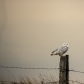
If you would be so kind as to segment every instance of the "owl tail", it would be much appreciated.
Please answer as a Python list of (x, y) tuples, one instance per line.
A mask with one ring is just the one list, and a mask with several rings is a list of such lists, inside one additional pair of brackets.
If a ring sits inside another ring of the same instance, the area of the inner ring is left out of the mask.
[(56, 50), (52, 52), (51, 55), (52, 56), (57, 54), (55, 53), (54, 53)]
[(51, 57), (52, 56), (55, 54), (51, 53)]

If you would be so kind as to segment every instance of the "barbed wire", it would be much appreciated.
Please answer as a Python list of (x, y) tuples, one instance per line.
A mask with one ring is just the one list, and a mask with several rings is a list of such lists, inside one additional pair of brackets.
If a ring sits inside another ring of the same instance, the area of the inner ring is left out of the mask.
[[(54, 70), (59, 69), (61, 68), (32, 68), (28, 67), (30, 68), (26, 67), (14, 67), (4, 66), (0, 66), (0, 68), (10, 68), (14, 69), (12, 68), (21, 69), (42, 69), (51, 70), (56, 69)], [(80, 71), (70, 70), (69, 71), (75, 72), (84, 73), (84, 72)]]
[(74, 72), (84, 73), (84, 72), (72, 70), (68, 70)]
[(30, 68), (24, 67), (12, 67), (4, 66), (0, 66), (2, 68), (11, 68), (22, 69), (44, 69), (48, 70), (57, 69), (61, 69), (59, 68), (32, 68), (28, 67)]

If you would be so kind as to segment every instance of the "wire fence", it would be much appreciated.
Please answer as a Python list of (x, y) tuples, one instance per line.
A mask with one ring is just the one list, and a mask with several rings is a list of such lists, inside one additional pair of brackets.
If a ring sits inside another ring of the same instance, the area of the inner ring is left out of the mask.
[[(30, 68), (26, 67), (14, 67), (4, 66), (0, 66), (0, 68), (8, 68), (15, 69), (13, 68), (18, 69), (40, 69), (44, 70), (42, 69), (49, 70), (53, 70), (56, 69), (54, 70), (59, 69), (61, 68), (32, 68), (28, 67)], [(56, 82), (52, 82), (42, 83), (42, 82), (38, 84), (50, 84), (48, 83), (53, 84), (57, 84), (59, 81), (54, 81)], [(69, 81), (73, 83), (84, 84), (84, 83), (78, 82), (80, 81), (68, 80)], [(84, 72), (80, 71), (75, 71), (74, 69), (72, 70), (67, 70), (73, 72), (84, 73)], [(4, 81), (0, 80), (0, 83), (4, 82), (5, 83), (11, 83), (11, 81)], [(18, 83), (14, 82), (16, 83), (12, 82), (12, 84), (20, 84), (22, 83)], [(62, 81), (60, 81), (60, 82), (61, 82)]]
[(2, 68), (11, 68), (22, 69), (44, 69), (48, 70), (57, 69), (61, 69), (59, 68), (32, 68), (28, 67), (30, 68), (24, 67), (12, 67), (4, 66), (0, 66)]
[[(32, 68), (28, 67), (30, 68), (26, 67), (14, 67), (4, 66), (0, 66), (0, 68), (10, 68), (23, 69), (41, 69), (50, 70), (57, 69), (61, 69), (59, 68)], [(74, 72), (84, 73), (84, 72), (80, 71), (75, 71), (74, 69), (72, 70), (68, 70)]]

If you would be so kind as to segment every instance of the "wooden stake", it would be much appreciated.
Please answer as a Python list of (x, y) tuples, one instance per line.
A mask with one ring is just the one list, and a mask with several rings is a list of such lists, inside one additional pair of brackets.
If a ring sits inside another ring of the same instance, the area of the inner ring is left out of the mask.
[(59, 84), (69, 84), (69, 56), (67, 55), (65, 56), (61, 56), (60, 59), (60, 65), (59, 63), (60, 67), (60, 70), (59, 73), (60, 71), (59, 76)]

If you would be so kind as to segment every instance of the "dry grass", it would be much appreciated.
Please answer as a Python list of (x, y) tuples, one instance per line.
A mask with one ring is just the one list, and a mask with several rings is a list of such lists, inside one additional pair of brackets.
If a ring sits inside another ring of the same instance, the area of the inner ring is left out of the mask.
[[(14, 75), (12, 74), (12, 77), (11, 78), (10, 77), (3, 77), (3, 76), (0, 76), (0, 84), (59, 84), (59, 82), (56, 81), (60, 81), (54, 76), (52, 75), (47, 76), (47, 75), (41, 75), (40, 73), (39, 77), (38, 77), (39, 79), (38, 80), (36, 78), (31, 78), (27, 76), (27, 77), (25, 77), (20, 75), (20, 76), (18, 76), (18, 79), (14, 77)], [(74, 81), (69, 81), (69, 84), (78, 84), (79, 81), (77, 80), (78, 82), (75, 81), (75, 82)], [(55, 82), (57, 82), (57, 83), (55, 83)], [(81, 84), (80, 82), (79, 84)], [(54, 83), (53, 82), (54, 82)]]
[(49, 77), (46, 75), (41, 75), (40, 73), (39, 78), (39, 80), (38, 80), (35, 78), (24, 77), (20, 75), (19, 77), (18, 75), (18, 79), (15, 78), (13, 74), (12, 75), (11, 79), (10, 77), (2, 77), (1, 75), (0, 80), (0, 84), (42, 84), (42, 82), (46, 83), (47, 84), (51, 84), (48, 82), (58, 81), (56, 77), (51, 75)]

